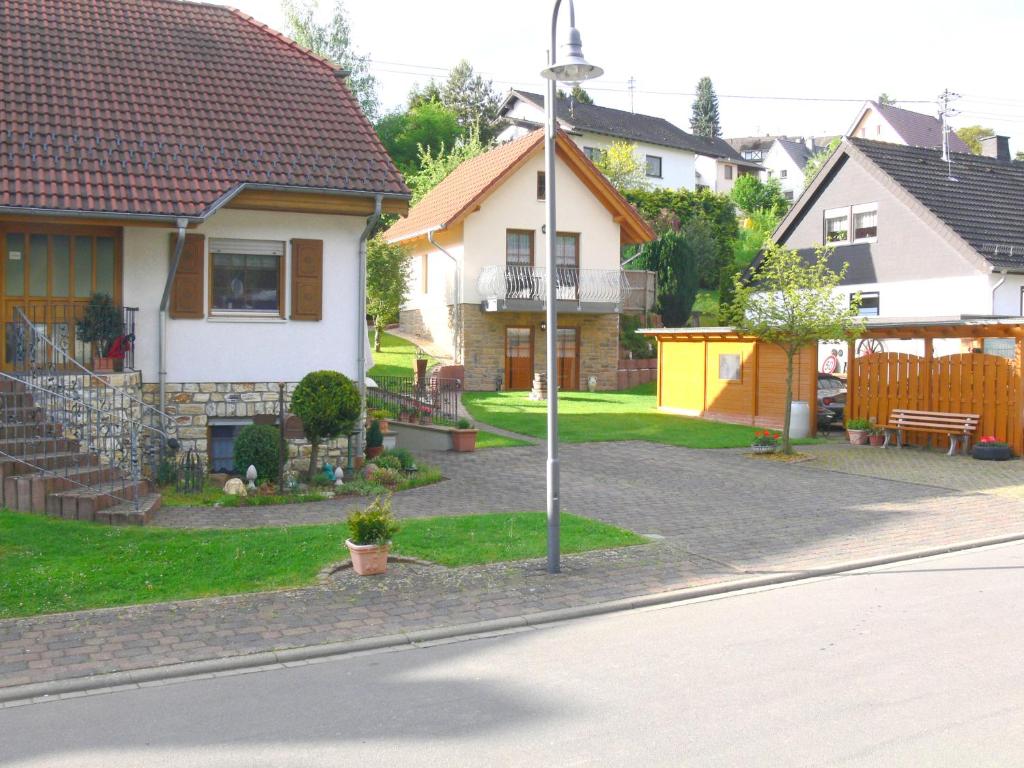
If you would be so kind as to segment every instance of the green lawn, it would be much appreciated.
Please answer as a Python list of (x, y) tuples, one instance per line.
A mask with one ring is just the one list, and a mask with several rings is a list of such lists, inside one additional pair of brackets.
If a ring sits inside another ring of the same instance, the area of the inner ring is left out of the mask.
[[(656, 386), (654, 382), (628, 390), (616, 392), (562, 392), (559, 397), (559, 432), (561, 441), (568, 443), (633, 440), (641, 440), (693, 448), (733, 448), (749, 446), (758, 428), (723, 423), (656, 412)], [(546, 402), (529, 400), (526, 392), (468, 392), (463, 394), (464, 405), (481, 426), (488, 424), (542, 439), (546, 434)], [(818, 441), (811, 439), (793, 441), (798, 444)]]
[[(381, 351), (374, 351), (372, 354), (375, 365), (368, 370), (368, 376), (372, 377), (389, 376), (400, 376), (409, 377), (413, 376), (415, 370), (416, 346), (410, 342), (393, 335), (383, 332), (381, 342)], [(428, 368), (439, 362), (433, 358), (428, 358)]]
[[(347, 558), (345, 524), (337, 524), (234, 530), (183, 530), (106, 526), (0, 510), (0, 618), (258, 591), (311, 584), (324, 566)], [(402, 520), (403, 529), (395, 538), (395, 552), (454, 566), (545, 555), (545, 516), (541, 512)], [(643, 537), (598, 522), (563, 514), (563, 552), (574, 552), (644, 543)]]
[(491, 448), (497, 448), (512, 447), (530, 445), (527, 441), (511, 438), (481, 429), (479, 429), (477, 436), (476, 449)]

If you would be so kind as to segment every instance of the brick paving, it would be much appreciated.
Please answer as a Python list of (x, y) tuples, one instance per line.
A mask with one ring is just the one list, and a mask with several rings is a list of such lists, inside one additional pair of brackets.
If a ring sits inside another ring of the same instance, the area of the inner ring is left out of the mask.
[[(660, 537), (647, 545), (565, 557), (565, 573), (548, 577), (540, 560), (450, 570), (435, 566), (398, 565), (384, 578), (358, 579), (343, 572), (312, 588), (0, 621), (0, 686), (367, 637), (523, 614), (736, 579), (752, 574), (798, 571), (986, 538), (1024, 533), (1024, 499), (1004, 489), (1024, 483), (1024, 463), (977, 467), (977, 473), (995, 473), (987, 480), (969, 482), (978, 463), (956, 465), (940, 454), (835, 446), (812, 446), (813, 461), (791, 465), (751, 458), (740, 451), (701, 451), (635, 442), (564, 446), (562, 509)], [(544, 508), (544, 448), (540, 445), (422, 457), (441, 466), (447, 481), (396, 495), (395, 507), (402, 517)], [(289, 507), (161, 511), (161, 525), (230, 526), (306, 523), (341, 519), (354, 500)]]

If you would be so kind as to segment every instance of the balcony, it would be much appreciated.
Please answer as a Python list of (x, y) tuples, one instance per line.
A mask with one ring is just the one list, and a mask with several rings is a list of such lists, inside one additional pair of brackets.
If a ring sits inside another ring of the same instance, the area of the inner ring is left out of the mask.
[[(622, 269), (585, 269), (561, 267), (555, 271), (556, 295), (559, 311), (571, 311), (601, 313), (624, 311), (627, 300), (637, 295), (632, 282)], [(477, 289), (482, 298), (481, 304), (484, 311), (538, 311), (545, 306), (547, 291), (547, 271), (542, 267), (492, 265), (483, 268), (478, 276)]]

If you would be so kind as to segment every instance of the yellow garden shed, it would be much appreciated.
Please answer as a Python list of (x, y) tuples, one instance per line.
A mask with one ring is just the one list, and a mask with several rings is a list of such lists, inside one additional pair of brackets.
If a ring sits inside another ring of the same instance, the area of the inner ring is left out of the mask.
[[(785, 412), (786, 356), (779, 347), (746, 337), (727, 327), (669, 328), (647, 329), (639, 332), (656, 340), (658, 350), (657, 402), (660, 411), (775, 429), (782, 429)], [(809, 433), (816, 433), (817, 344), (804, 348), (794, 361), (793, 399), (809, 403)]]

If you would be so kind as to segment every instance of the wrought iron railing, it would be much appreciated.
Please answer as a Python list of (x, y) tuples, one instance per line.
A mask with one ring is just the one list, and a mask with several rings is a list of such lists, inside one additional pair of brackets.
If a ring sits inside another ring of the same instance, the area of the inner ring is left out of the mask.
[[(106, 351), (97, 348), (97, 344), (79, 340), (78, 323), (84, 319), (88, 305), (83, 303), (47, 303), (29, 304), (15, 308), (5, 327), (5, 361), (9, 370), (18, 371), (30, 361), (35, 365), (59, 369), (68, 357), (85, 367), (93, 365), (96, 358)], [(120, 341), (110, 362), (113, 370), (135, 371), (136, 307), (116, 307), (121, 315)], [(26, 335), (21, 328), (23, 317), (36, 329), (39, 349), (33, 351), (26, 347)], [(45, 358), (52, 348), (40, 342), (42, 338), (50, 339), (61, 354)]]
[[(19, 308), (13, 322), (7, 324), (7, 335), (16, 339), (16, 373), (0, 373), (0, 456), (6, 463), (31, 469), (36, 477), (26, 477), (25, 490), (30, 496), (27, 500), (19, 487), (15, 489), (19, 508), (38, 508), (43, 497), (60, 490), (89, 489), (101, 500), (132, 504), (137, 511), (144, 480), (157, 481), (163, 463), (171, 460), (180, 446), (176, 422), (163, 412), (86, 368), (66, 350), (66, 337), (59, 343), (50, 337)], [(4, 485), (6, 504), (7, 500), (8, 478)]]
[(420, 386), (413, 377), (379, 376), (374, 378), (376, 385), (367, 388), (367, 404), (370, 409), (387, 411), (393, 419), (445, 426), (454, 426), (458, 420), (459, 393), (463, 383), (458, 379), (441, 379), (429, 376)]
[[(620, 304), (629, 286), (621, 269), (584, 269), (560, 267), (555, 270), (556, 298), (560, 300), (588, 303)], [(481, 269), (477, 282), (477, 290), (483, 298), (503, 300), (517, 299), (545, 301), (547, 293), (547, 273), (544, 268), (525, 266), (489, 265)]]

